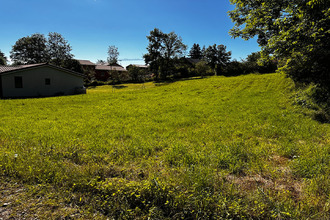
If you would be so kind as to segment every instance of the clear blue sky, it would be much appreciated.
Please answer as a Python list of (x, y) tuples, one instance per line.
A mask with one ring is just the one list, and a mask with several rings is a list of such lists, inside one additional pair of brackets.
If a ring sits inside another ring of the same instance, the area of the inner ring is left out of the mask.
[[(132, 59), (141, 58), (145, 54), (148, 43), (146, 36), (156, 27), (167, 33), (173, 31), (182, 37), (184, 43), (188, 45), (188, 51), (194, 43), (208, 46), (214, 44), (224, 44), (231, 53), (233, 59), (245, 58), (248, 54), (260, 50), (255, 40), (245, 41), (241, 39), (233, 39), (229, 36), (228, 32), (233, 25), (227, 12), (235, 7), (226, 0), (0, 0), (0, 19), (2, 27), (0, 31), (0, 49), (8, 57), (12, 47), (18, 39), (36, 33), (47, 34), (51, 32), (59, 32), (71, 45), (76, 59), (87, 59), (94, 62), (98, 59), (106, 59), (108, 46), (113, 45), (117, 46), (120, 54), (118, 59)], [(144, 61), (132, 62), (128, 61), (120, 63), (125, 66), (131, 63), (144, 63)]]

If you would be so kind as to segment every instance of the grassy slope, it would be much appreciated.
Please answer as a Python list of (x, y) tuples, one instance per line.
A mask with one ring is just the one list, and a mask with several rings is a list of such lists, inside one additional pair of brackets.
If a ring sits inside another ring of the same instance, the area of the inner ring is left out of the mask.
[[(83, 219), (98, 211), (102, 215), (118, 217), (203, 218), (235, 217), (260, 218), (280, 217), (287, 218), (329, 218), (329, 186), (330, 126), (313, 121), (307, 116), (311, 111), (293, 103), (294, 90), (292, 81), (276, 74), (233, 77), (215, 77), (182, 81), (155, 86), (151, 83), (146, 84), (144, 89), (139, 85), (125, 85), (119, 90), (106, 86), (90, 89), (86, 95), (36, 99), (12, 100), (0, 100), (0, 172), (14, 180), (23, 180), (26, 185), (34, 186), (32, 195), (25, 195), (30, 198), (50, 187), (61, 189), (61, 193), (55, 193), (57, 199), (64, 207), (75, 206)], [(58, 215), (65, 216), (62, 208)], [(60, 208), (54, 209), (47, 217)]]

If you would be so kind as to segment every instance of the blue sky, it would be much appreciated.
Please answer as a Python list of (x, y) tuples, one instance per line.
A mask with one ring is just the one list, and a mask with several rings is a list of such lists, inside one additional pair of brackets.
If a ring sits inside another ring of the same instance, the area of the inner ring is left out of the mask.
[[(71, 45), (76, 59), (87, 59), (95, 62), (99, 59), (106, 59), (108, 46), (113, 45), (117, 46), (120, 54), (118, 59), (141, 59), (146, 50), (148, 43), (146, 36), (156, 27), (167, 33), (173, 31), (182, 37), (184, 43), (188, 45), (188, 51), (194, 43), (207, 46), (215, 44), (223, 44), (227, 46), (227, 50), (232, 51), (232, 57), (239, 60), (251, 53), (260, 50), (255, 40), (245, 41), (241, 39), (233, 39), (229, 36), (228, 32), (233, 25), (227, 12), (235, 7), (229, 4), (229, 0), (0, 0), (0, 18), (2, 27), (0, 33), (0, 49), (8, 57), (12, 47), (18, 39), (36, 33), (47, 34), (51, 32), (59, 32)], [(130, 63), (145, 63), (142, 61), (122, 61), (121, 63), (124, 67)]]

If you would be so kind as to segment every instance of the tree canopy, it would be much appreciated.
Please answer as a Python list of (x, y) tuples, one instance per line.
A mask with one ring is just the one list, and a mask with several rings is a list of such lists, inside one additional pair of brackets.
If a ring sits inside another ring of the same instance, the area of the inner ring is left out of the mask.
[(191, 49), (189, 53), (189, 57), (193, 59), (201, 59), (203, 58), (203, 54), (199, 44), (194, 43), (194, 44)]
[(50, 32), (48, 35), (48, 39), (46, 44), (47, 46), (47, 54), (50, 60), (56, 65), (60, 65), (63, 61), (69, 60), (73, 58), (73, 56), (71, 53), (72, 48), (71, 47), (69, 43), (63, 38), (61, 34), (54, 32)]
[(10, 56), (14, 63), (15, 64), (33, 64), (37, 63), (50, 62), (60, 66), (65, 65), (64, 62), (73, 58), (71, 51), (72, 50), (70, 44), (63, 38), (61, 34), (54, 32), (49, 32), (48, 39), (42, 34), (35, 33), (30, 36), (24, 37), (17, 40), (10, 53)]
[(119, 54), (118, 49), (116, 46), (112, 45), (113, 46), (109, 46), (108, 49), (108, 56), (107, 60), (110, 65), (115, 64), (118, 62), (118, 58)]
[(207, 61), (211, 68), (215, 70), (216, 74), (219, 70), (220, 71), (227, 65), (231, 58), (231, 51), (226, 52), (226, 46), (222, 45), (217, 45), (215, 44), (210, 46), (205, 50), (204, 55), (205, 60)]
[(48, 57), (46, 47), (47, 49), (47, 40), (43, 34), (41, 34), (35, 33), (37, 34), (33, 34), (30, 36), (24, 37), (17, 40), (10, 53), (10, 57), (15, 64), (31, 64), (47, 62), (49, 59)]
[(169, 75), (174, 66), (174, 60), (179, 58), (183, 56), (186, 50), (187, 46), (182, 42), (182, 38), (173, 32), (167, 33), (163, 33), (160, 29), (155, 28), (155, 29), (151, 31), (149, 36), (146, 37), (149, 41), (149, 44), (147, 48), (148, 53), (144, 55), (145, 63), (150, 65), (150, 69), (156, 74), (156, 78), (160, 77), (165, 78)]
[(7, 63), (7, 59), (4, 53), (0, 50), (0, 65), (6, 65)]
[(299, 1), (285, 0), (230, 0), (236, 7), (234, 10), (229, 12), (231, 19), (235, 22), (235, 26), (231, 29), (230, 34), (234, 37), (241, 37), (244, 39), (249, 39), (257, 36), (259, 45), (261, 46), (263, 55), (272, 54), (282, 63), (280, 70), (283, 71), (296, 81), (300, 82), (315, 83), (323, 87), (330, 87), (330, 22), (330, 0), (303, 0)]

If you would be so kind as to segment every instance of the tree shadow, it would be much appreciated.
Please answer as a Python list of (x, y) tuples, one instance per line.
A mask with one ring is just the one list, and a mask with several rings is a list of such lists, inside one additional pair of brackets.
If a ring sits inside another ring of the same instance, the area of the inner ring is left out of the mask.
[(186, 81), (202, 79), (208, 78), (210, 76), (202, 76), (204, 77), (198, 76), (193, 76), (195, 77), (179, 78), (171, 78), (165, 79), (154, 81), (155, 86), (161, 86), (168, 85), (172, 83), (182, 81)]
[(112, 87), (116, 89), (122, 89), (127, 88), (127, 86), (121, 85), (113, 85)]

